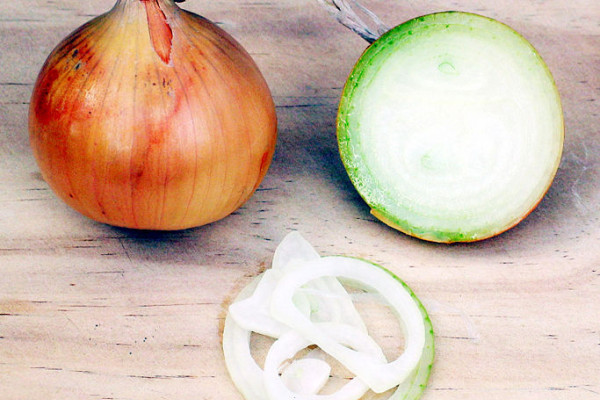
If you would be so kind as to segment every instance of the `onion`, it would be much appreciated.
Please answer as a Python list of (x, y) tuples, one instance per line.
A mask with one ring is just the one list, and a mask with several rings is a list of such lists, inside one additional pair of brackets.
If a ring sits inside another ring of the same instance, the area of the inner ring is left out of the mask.
[(361, 56), (347, 80), (340, 102), (337, 124), (338, 141), (341, 157), (351, 181), (377, 218), (390, 226), (415, 237), (436, 242), (467, 242), (485, 239), (506, 231), (520, 222), (538, 205), (550, 186), (558, 169), (563, 148), (564, 126), (560, 97), (551, 73), (539, 54), (528, 41), (508, 26), (490, 18), (463, 12), (442, 12), (415, 18), (385, 32), (379, 20), (373, 19), (377, 32), (367, 27), (345, 0), (321, 0), (347, 26), (372, 43)]
[[(372, 263), (354, 258), (337, 256), (321, 257), (299, 233), (291, 232), (277, 248), (272, 266), (243, 289), (229, 308), (223, 334), (223, 349), (227, 368), (234, 383), (247, 400), (272, 400), (293, 399), (316, 400), (358, 400), (371, 391), (394, 400), (415, 400), (421, 396), (429, 378), (434, 356), (433, 329), (425, 308), (407, 285), (388, 271)], [(368, 293), (376, 302), (389, 306), (402, 326), (405, 338), (404, 350), (398, 358), (388, 362), (381, 348), (371, 335), (355, 307), (352, 297), (338, 279), (344, 279), (345, 285)], [(313, 355), (316, 350), (323, 351), (355, 375), (334, 393), (323, 394), (321, 390), (327, 382), (328, 367), (325, 362)], [(268, 336), (275, 340), (269, 349), (263, 367), (259, 366), (253, 355), (250, 338), (253, 333)], [(298, 355), (304, 349), (312, 345), (318, 346), (303, 356)]]
[(31, 146), (44, 178), (57, 195), (76, 210), (95, 220), (112, 225), (137, 229), (174, 230), (200, 226), (226, 217), (250, 198), (267, 172), (274, 152), (277, 127), (274, 104), (268, 87), (257, 66), (241, 45), (219, 27), (204, 18), (181, 9), (173, 0), (118, 0), (110, 11), (88, 22), (63, 40), (49, 56), (38, 77), (32, 96), (29, 121)]

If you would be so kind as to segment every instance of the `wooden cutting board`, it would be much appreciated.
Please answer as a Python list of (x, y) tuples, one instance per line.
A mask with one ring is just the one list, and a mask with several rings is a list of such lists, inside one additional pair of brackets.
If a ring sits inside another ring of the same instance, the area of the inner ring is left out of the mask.
[(529, 2), (439, 1), (364, 1), (391, 26), (421, 14), (451, 9), (471, 11), (499, 19), (521, 32), (540, 52), (552, 70), (563, 99), (566, 125), (565, 152), (556, 180), (541, 204), (523, 223), (499, 237), (469, 245), (442, 245), (427, 243), (399, 234), (375, 220), (348, 180), (337, 153), (334, 123), (341, 86), (367, 43), (336, 23), (316, 1), (302, 0), (255, 2), (189, 0), (181, 5), (218, 23), (245, 46), (260, 66), (273, 92), (279, 119), (279, 141), (272, 167), (256, 195), (235, 214), (210, 226), (174, 233), (142, 233), (104, 226), (79, 215), (57, 199), (42, 180), (28, 145), (27, 110), (33, 83), (46, 56), (60, 40), (79, 25), (112, 7), (112, 0), (79, 1), (3, 0), (0, 10), (0, 398), (4, 400), (51, 399), (241, 399), (226, 372), (221, 349), (221, 335), (227, 306), (238, 290), (269, 265), (275, 247), (288, 231), (299, 230), (323, 255), (344, 254), (368, 258), (394, 271), (413, 288), (429, 308), (436, 333), (437, 358), (424, 400), (549, 400), (600, 399), (600, 145), (599, 141), (600, 65), (600, 3), (594, 0)]

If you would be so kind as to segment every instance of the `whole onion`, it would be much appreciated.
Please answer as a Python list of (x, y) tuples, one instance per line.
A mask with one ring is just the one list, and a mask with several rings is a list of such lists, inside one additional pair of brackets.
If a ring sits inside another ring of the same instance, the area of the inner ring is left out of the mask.
[(35, 84), (30, 107), (30, 141), (41, 172), (52, 189), (70, 206), (92, 219), (115, 226), (153, 230), (173, 230), (199, 226), (224, 218), (242, 205), (256, 190), (270, 165), (276, 142), (277, 123), (274, 104), (266, 82), (249, 54), (229, 35), (207, 19), (182, 9), (172, 0), (118, 0), (110, 11), (88, 22), (63, 40), (49, 56)]

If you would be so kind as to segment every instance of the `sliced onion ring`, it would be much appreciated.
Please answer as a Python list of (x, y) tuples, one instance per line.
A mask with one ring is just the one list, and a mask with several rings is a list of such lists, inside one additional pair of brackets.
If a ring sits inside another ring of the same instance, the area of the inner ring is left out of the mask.
[[(297, 352), (312, 344), (295, 331), (290, 330), (276, 341), (270, 348), (265, 361), (265, 386), (269, 399), (285, 400), (289, 399), (302, 400), (358, 400), (369, 390), (368, 386), (357, 377), (352, 379), (336, 392), (330, 395), (304, 395), (300, 393), (295, 393), (288, 389), (278, 375), (279, 368), (285, 360), (292, 359)], [(380, 348), (368, 334), (354, 327), (335, 323), (319, 323), (320, 328), (344, 345), (349, 346), (385, 362), (385, 359)]]
[[(368, 388), (379, 393), (398, 387), (388, 400), (415, 400), (420, 397), (428, 380), (434, 356), (433, 330), (426, 310), (408, 286), (389, 271), (367, 261), (345, 257), (318, 257), (310, 245), (298, 233), (293, 233), (283, 241), (274, 260), (273, 270), (261, 275), (239, 293), (233, 304), (244, 303), (244, 299), (254, 298), (243, 307), (231, 306), (225, 322), (223, 345), (226, 364), (234, 383), (247, 400), (282, 400), (289, 399), (320, 400), (347, 400), (360, 398)], [(380, 347), (370, 336), (353, 303), (352, 298), (338, 279), (351, 287), (367, 291), (381, 299), (393, 310), (404, 332), (405, 344), (404, 352), (395, 360), (387, 362)], [(279, 369), (284, 360), (293, 358), (300, 349), (314, 344), (337, 360), (355, 375), (354, 379), (335, 393), (324, 395), (318, 393), (323, 384), (325, 368), (309, 377), (304, 374), (291, 373), (284, 377), (279, 376)], [(253, 357), (250, 340), (252, 332), (259, 332), (277, 339), (268, 351), (264, 372)], [(261, 319), (277, 328), (270, 331), (261, 327)], [(268, 283), (257, 289), (265, 275)], [(320, 382), (306, 382), (305, 379), (314, 379)], [(289, 388), (299, 388), (298, 393)]]
[[(243, 328), (237, 324), (230, 313), (228, 313), (225, 320), (222, 345), (227, 369), (233, 382), (246, 400), (266, 400), (263, 376), (263, 371), (252, 356), (250, 345), (250, 341), (252, 332)], [(258, 284), (263, 275), (255, 279), (239, 293), (234, 302), (242, 300), (250, 296)]]
[[(418, 305), (399, 281), (392, 279), (387, 271), (363, 260), (346, 257), (325, 257), (307, 263), (307, 267), (294, 269), (280, 279), (272, 295), (270, 312), (273, 317), (288, 326), (335, 358), (367, 384), (375, 393), (382, 393), (402, 383), (417, 366), (422, 354), (425, 343), (425, 328), (422, 315)], [(341, 277), (353, 280), (358, 284), (377, 291), (390, 305), (399, 318), (405, 332), (405, 350), (394, 362), (386, 363), (367, 354), (353, 350), (341, 344), (311, 321), (293, 305), (292, 296), (299, 288), (313, 280), (327, 276)]]

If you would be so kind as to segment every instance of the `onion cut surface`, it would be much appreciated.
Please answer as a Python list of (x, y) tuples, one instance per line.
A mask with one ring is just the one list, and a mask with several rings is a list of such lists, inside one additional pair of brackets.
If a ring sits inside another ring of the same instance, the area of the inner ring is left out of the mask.
[(354, 68), (345, 86), (340, 103), (337, 126), (340, 154), (351, 180), (376, 217), (391, 226), (410, 235), (435, 242), (460, 242), (481, 240), (503, 232), (517, 224), (537, 206), (553, 181), (561, 158), (564, 136), (564, 124), (559, 94), (548, 67), (529, 42), (509, 27), (489, 18), (463, 12), (444, 12), (413, 19), (388, 31), (367, 49)]
[[(230, 306), (223, 333), (223, 349), (227, 368), (236, 386), (247, 400), (357, 400), (369, 393), (385, 393), (390, 400), (414, 400), (420, 397), (428, 380), (434, 356), (433, 329), (426, 310), (410, 288), (388, 270), (364, 260), (341, 256), (321, 257), (299, 233), (293, 232), (288, 235), (277, 248), (271, 268), (260, 275), (242, 291)], [(391, 309), (401, 326), (404, 337), (403, 351), (395, 360), (388, 360), (381, 347), (369, 333), (366, 324), (355, 307), (352, 294), (347, 291), (347, 287), (369, 293)], [(313, 346), (342, 365), (353, 377), (333, 393), (322, 393), (330, 377), (331, 367), (327, 361), (314, 355), (315, 350), (303, 355), (302, 351)], [(252, 352), (251, 337), (254, 333), (274, 339), (261, 368)]]

